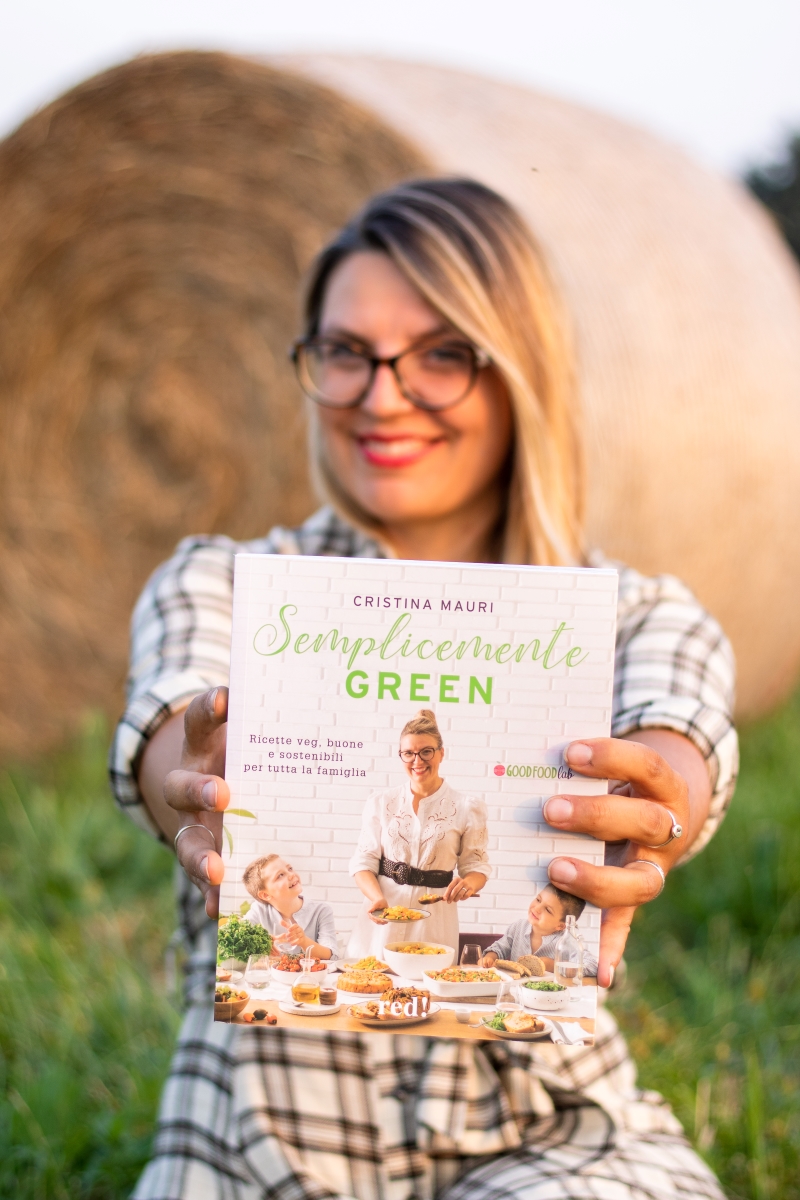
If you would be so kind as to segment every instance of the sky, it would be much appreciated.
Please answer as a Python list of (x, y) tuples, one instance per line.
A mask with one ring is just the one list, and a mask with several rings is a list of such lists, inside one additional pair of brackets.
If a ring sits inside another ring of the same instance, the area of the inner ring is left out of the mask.
[(776, 155), (790, 130), (800, 130), (800, 3), (796, 0), (491, 0), (294, 0), (224, 0), (136, 0), (5, 0), (0, 17), (0, 137), (11, 130), (34, 109), (95, 72), (139, 53), (174, 48), (219, 48), (247, 54), (305, 51), (365, 53), (455, 66), (545, 90), (621, 117), (677, 143), (706, 165), (732, 175)]

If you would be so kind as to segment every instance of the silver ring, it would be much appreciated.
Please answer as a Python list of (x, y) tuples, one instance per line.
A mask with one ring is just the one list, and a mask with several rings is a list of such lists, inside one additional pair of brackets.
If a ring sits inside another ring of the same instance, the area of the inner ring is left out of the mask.
[(194, 823), (181, 827), (175, 836), (174, 841), (174, 847), (177, 854), (177, 844), (181, 835), (189, 829), (196, 828), (201, 828), (210, 834), (214, 842), (214, 846), (216, 849), (216, 840), (214, 834), (208, 827), (201, 823)]
[(661, 886), (657, 895), (650, 899), (653, 900), (660, 896), (664, 889), (666, 881), (666, 876), (664, 871), (660, 865), (650, 860), (640, 860), (635, 860), (635, 862), (649, 865), (655, 868), (661, 877)]
[(647, 845), (646, 848), (655, 849), (659, 849), (665, 847), (673, 840), (681, 838), (683, 834), (683, 828), (674, 815), (670, 810), (666, 809), (665, 810), (671, 818), (672, 824), (669, 837), (663, 842), (657, 845)]

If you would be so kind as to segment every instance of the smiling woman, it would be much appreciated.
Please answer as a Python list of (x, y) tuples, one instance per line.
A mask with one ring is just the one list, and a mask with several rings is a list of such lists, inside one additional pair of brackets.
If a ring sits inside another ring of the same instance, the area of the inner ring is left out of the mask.
[[(359, 526), (388, 542), (398, 557), (551, 563), (580, 561), (583, 493), (568, 326), (539, 248), (514, 211), (490, 191), (466, 180), (395, 188), (389, 206), (379, 196), (318, 258), (307, 289), (306, 336), (298, 345), (324, 362), (345, 355), (350, 371), (308, 370), (305, 355), (295, 357), (300, 383), (316, 403), (312, 416), (313, 460), (321, 489)], [(455, 236), (447, 242), (437, 236), (441, 223), (453, 223)]]
[[(582, 562), (582, 471), (568, 329), (539, 247), (509, 204), (478, 182), (449, 179), (410, 182), (374, 198), (317, 259), (308, 286), (305, 327), (292, 356), (312, 405), (314, 470), (330, 505), (293, 531), (280, 528), (244, 547), (252, 553), (560, 564)], [(305, 1199), (332, 1192), (367, 1200), (382, 1195), (446, 1195), (447, 1200), (485, 1200), (495, 1195), (580, 1199), (597, 1194), (598, 1179), (623, 1200), (661, 1188), (665, 1173), (682, 1181), (676, 1196), (717, 1198), (720, 1189), (662, 1106), (639, 1099), (630, 1114), (632, 1065), (609, 1017), (599, 1012), (596, 1043), (578, 1073), (566, 1061), (554, 1076), (517, 1051), (513, 1068), (476, 1043), (433, 1051), (401, 1038), (385, 1063), (333, 1033), (316, 1038), (309, 1058), (307, 1035), (212, 1030), (208, 1009), (190, 1012), (174, 1070), (181, 1083), (166, 1090), (155, 1156), (135, 1194), (138, 1200), (262, 1196), (279, 1188)], [(570, 770), (592, 778), (619, 780), (619, 796), (551, 796), (543, 813), (553, 830), (593, 835), (612, 844), (603, 868), (560, 854), (548, 864), (549, 879), (576, 905), (588, 900), (605, 910), (596, 978), (607, 987), (622, 954), (635, 907), (659, 895), (668, 870), (712, 837), (733, 790), (737, 740), (730, 721), (734, 666), (725, 634), (678, 581), (621, 568), (612, 738), (571, 743), (564, 752)], [(215, 933), (198, 908), (215, 917), (225, 866), (220, 856), (221, 816), (231, 796), (224, 777), (233, 560), (242, 543), (205, 537), (186, 540), (146, 587), (134, 620), (130, 699), (112, 754), (115, 789), (122, 804), (178, 843), (196, 948), (192, 961), (199, 976)], [(482, 889), (490, 869), (482, 798), (457, 793), (439, 774), (445, 751), (434, 716), (424, 709), (403, 730), (398, 749), (407, 784), (372, 796), (363, 814), (362, 841), (350, 867), (365, 897), (358, 934), (382, 944), (382, 911), (390, 901), (405, 907), (417, 886), (444, 894), (425, 922), (445, 922), (453, 945), (457, 905)], [(537, 1144), (534, 1075), (553, 1090), (547, 1143)], [(491, 646), (498, 664), (535, 648), (492, 627)], [(431, 1098), (445, 1138), (446, 1159), (425, 1153)], [(469, 736), (485, 739), (478, 685), (488, 694), (491, 677), (479, 673)], [(325, 1091), (325, 1125), (306, 1083), (310, 1064)], [(533, 1138), (531, 1159), (507, 1153), (520, 1128)], [(267, 654), (290, 634), (262, 630), (258, 647)], [(438, 704), (457, 696), (453, 675), (439, 678)], [(290, 630), (302, 653), (314, 651), (312, 635)], [(206, 1063), (221, 1063), (219, 1084), (209, 1088)], [(560, 652), (535, 646), (545, 670)], [(615, 1122), (644, 1133), (615, 1139)], [(429, 695), (419, 674), (409, 699)], [(500, 845), (490, 853), (509, 875)], [(486, 1167), (475, 1167), (475, 1153), (492, 1156)]]
[(349, 869), (366, 900), (347, 949), (350, 956), (381, 955), (390, 936), (398, 940), (382, 914), (389, 907), (415, 908), (431, 889), (437, 889), (444, 902), (433, 911), (425, 933), (428, 940), (452, 947), (458, 946), (459, 926), (457, 904), (480, 893), (490, 874), (486, 805), (479, 797), (461, 795), (438, 774), (444, 757), (444, 746), (434, 712), (423, 708), (402, 727), (398, 754), (408, 778), (405, 784), (371, 794), (363, 811), (360, 839)]

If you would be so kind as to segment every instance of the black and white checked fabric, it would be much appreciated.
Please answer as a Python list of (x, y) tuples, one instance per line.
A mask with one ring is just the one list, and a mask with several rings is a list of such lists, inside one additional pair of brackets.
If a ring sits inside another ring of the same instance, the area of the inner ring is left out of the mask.
[[(134, 1194), (136, 1200), (311, 1200), (333, 1197), (379, 1200), (663, 1200), (723, 1196), (711, 1172), (694, 1153), (662, 1098), (636, 1089), (633, 1063), (609, 1013), (599, 1009), (595, 1045), (587, 1049), (345, 1034), (326, 1035), (214, 1025), (210, 1001), (217, 927), (205, 917), (200, 895), (179, 872), (181, 923), (189, 954), (188, 987), (190, 1005), (162, 1102), (153, 1157)], [(143, 827), (156, 834), (135, 782), (145, 745), (162, 723), (196, 694), (228, 680), (233, 564), (237, 551), (382, 558), (383, 550), (326, 507), (295, 531), (276, 528), (265, 538), (242, 544), (221, 536), (185, 539), (149, 581), (134, 612), (128, 702), (110, 752), (110, 775), (118, 805)], [(737, 740), (731, 721), (734, 681), (733, 655), (721, 629), (680, 582), (669, 576), (649, 579), (621, 566), (613, 729), (617, 737), (644, 728), (670, 728), (690, 738), (707, 761), (713, 792), (710, 814), (692, 854), (712, 837), (732, 796), (737, 768)]]

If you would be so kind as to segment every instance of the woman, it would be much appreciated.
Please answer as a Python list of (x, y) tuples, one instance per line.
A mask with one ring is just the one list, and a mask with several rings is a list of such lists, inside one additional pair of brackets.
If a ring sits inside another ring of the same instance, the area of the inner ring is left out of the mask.
[[(295, 531), (279, 529), (246, 547), (252, 552), (559, 564), (581, 562), (582, 474), (569, 337), (542, 255), (521, 219), (501, 197), (469, 180), (434, 180), (407, 184), (373, 200), (315, 261), (307, 294), (305, 334), (294, 349), (298, 376), (311, 401), (312, 458), (316, 479), (331, 504)], [(486, 1197), (722, 1197), (717, 1184), (661, 1101), (635, 1089), (633, 1064), (609, 1014), (599, 1012), (595, 1047), (575, 1053), (518, 1044), (246, 1030), (212, 1024), (209, 1001), (190, 1006), (162, 1104), (153, 1158), (136, 1189), (138, 1200), (330, 1196), (482, 1200)], [(606, 867), (559, 855), (548, 868), (554, 884), (605, 909), (597, 980), (607, 987), (622, 954), (635, 907), (658, 896), (669, 869), (712, 837), (733, 790), (737, 743), (730, 719), (734, 664), (723, 632), (679, 582), (620, 569), (613, 737), (573, 742), (564, 753), (569, 766), (585, 775), (621, 781), (609, 797), (553, 796), (544, 811), (553, 829), (592, 833), (610, 843)], [(183, 924), (192, 948), (190, 994), (210, 985), (215, 943), (214, 917), (222, 878), (221, 815), (230, 797), (224, 774), (232, 567), (238, 545), (223, 537), (187, 539), (149, 582), (134, 614), (129, 700), (112, 753), (112, 776), (120, 804), (176, 846), (189, 886), (182, 889)]]
[(353, 958), (371, 954), (379, 957), (387, 941), (413, 940), (418, 935), (414, 925), (392, 926), (379, 915), (389, 905), (417, 906), (425, 894), (442, 894), (445, 900), (432, 906), (424, 928), (424, 939), (458, 948), (459, 923), (455, 904), (479, 893), (490, 875), (487, 851), (487, 816), (484, 801), (455, 791), (438, 775), (445, 751), (434, 713), (423, 709), (407, 722), (401, 733), (399, 755), (409, 777), (408, 785), (371, 794), (365, 806), (358, 847), (350, 862), (350, 871), (366, 900), (347, 950)]

